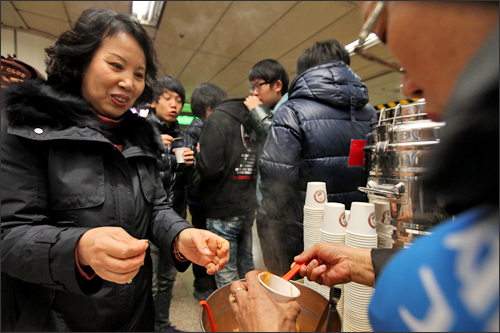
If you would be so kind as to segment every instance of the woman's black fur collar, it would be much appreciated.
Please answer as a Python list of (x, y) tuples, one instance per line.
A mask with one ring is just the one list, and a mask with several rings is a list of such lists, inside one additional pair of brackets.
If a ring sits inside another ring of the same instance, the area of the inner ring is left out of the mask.
[[(17, 126), (49, 126), (60, 130), (74, 126), (82, 128), (89, 127), (97, 130), (103, 126), (97, 115), (92, 111), (88, 102), (83, 99), (74, 96), (61, 94), (45, 83), (33, 80), (20, 83), (12, 84), (2, 92), (6, 107), (5, 111), (11, 124)], [(158, 133), (149, 120), (129, 111), (119, 125), (124, 137), (132, 143), (144, 149), (156, 152), (165, 150)]]

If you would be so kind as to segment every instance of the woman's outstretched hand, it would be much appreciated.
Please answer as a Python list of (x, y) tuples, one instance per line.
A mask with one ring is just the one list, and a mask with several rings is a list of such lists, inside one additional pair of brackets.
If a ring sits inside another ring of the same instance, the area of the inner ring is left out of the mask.
[(229, 242), (225, 239), (209, 231), (195, 228), (188, 228), (181, 231), (177, 237), (176, 242), (176, 249), (185, 257), (194, 263), (206, 268), (208, 274), (212, 275), (217, 271), (222, 270), (229, 261)]

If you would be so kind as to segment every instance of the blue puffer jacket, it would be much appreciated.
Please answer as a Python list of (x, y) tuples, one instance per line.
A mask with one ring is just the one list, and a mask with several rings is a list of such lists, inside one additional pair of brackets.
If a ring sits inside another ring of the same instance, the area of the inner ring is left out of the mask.
[(327, 183), (328, 201), (344, 203), (349, 210), (352, 201), (367, 201), (366, 196), (356, 188), (367, 184), (364, 166), (348, 167), (351, 139), (365, 139), (376, 122), (376, 111), (368, 102), (368, 90), (357, 75), (342, 61), (333, 61), (310, 68), (295, 78), (289, 89), (289, 100), (276, 110), (268, 138), (259, 164), (262, 180), (261, 187), (264, 208), (269, 217), (281, 222), (281, 236), (291, 259), (303, 250), (303, 212), (307, 183), (313, 181), (322, 181)]

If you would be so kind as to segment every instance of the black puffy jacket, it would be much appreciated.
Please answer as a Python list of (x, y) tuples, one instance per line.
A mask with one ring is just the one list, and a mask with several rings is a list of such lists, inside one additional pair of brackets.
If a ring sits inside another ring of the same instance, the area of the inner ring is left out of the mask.
[(175, 148), (182, 147), (192, 148), (192, 144), (190, 139), (186, 132), (180, 128), (178, 121), (173, 122), (170, 127), (165, 123), (160, 121), (154, 113), (150, 112), (149, 117), (157, 129), (161, 134), (167, 134), (175, 138), (181, 137), (171, 143), (169, 151), (162, 153), (162, 160), (160, 164), (160, 176), (166, 192), (174, 210), (182, 217), (186, 219), (186, 200), (187, 168), (184, 163), (177, 163), (176, 157), (173, 151)]
[(118, 284), (103, 280), (98, 276), (86, 281), (78, 272), (75, 261), (75, 246), (80, 236), (89, 229), (104, 226), (121, 227), (135, 238), (152, 240), (180, 271), (187, 269), (189, 262), (181, 263), (172, 258), (172, 243), (176, 234), (191, 226), (171, 209), (160, 181), (156, 162), (163, 147), (149, 121), (130, 112), (126, 113), (116, 133), (123, 138), (123, 152), (119, 151), (110, 140), (102, 123), (83, 99), (59, 95), (48, 86), (28, 82), (10, 86), (14, 89), (6, 95), (6, 109), (2, 111), (1, 134), (1, 273), (2, 331), (22, 330), (35, 331), (154, 331), (154, 309), (151, 290), (152, 264), (148, 254), (143, 266), (130, 284)]
[(333, 61), (313, 67), (302, 73), (294, 79), (290, 87), (288, 100), (276, 110), (268, 137), (259, 164), (262, 182), (260, 187), (263, 197), (263, 206), (269, 217), (282, 223), (282, 239), (291, 263), (294, 255), (301, 253), (303, 249), (303, 212), (307, 183), (313, 181), (321, 181), (327, 184), (328, 201), (344, 203), (349, 210), (352, 201), (367, 201), (366, 195), (356, 189), (367, 184), (364, 166), (348, 167), (351, 139), (364, 140), (376, 121), (376, 111), (368, 102), (368, 90), (357, 75), (342, 61)]

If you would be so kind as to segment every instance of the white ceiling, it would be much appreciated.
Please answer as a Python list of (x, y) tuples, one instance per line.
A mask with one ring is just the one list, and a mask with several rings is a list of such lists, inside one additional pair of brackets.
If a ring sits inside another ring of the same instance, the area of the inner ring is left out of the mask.
[[(160, 74), (176, 76), (185, 85), (188, 102), (194, 87), (203, 82), (212, 82), (225, 89), (230, 97), (243, 97), (248, 95), (248, 74), (252, 66), (262, 59), (273, 58), (281, 62), (290, 76), (290, 81), (294, 80), (296, 60), (303, 50), (318, 41), (334, 38), (346, 45), (357, 39), (363, 21), (357, 3), (350, 1), (167, 1), (158, 28), (145, 27), (154, 41), (161, 65)], [(93, 7), (107, 8), (119, 12), (130, 13), (131, 1), (1, 1), (1, 28), (13, 28), (41, 35), (55, 40), (56, 36), (71, 27), (83, 10)], [(397, 101), (405, 98), (400, 91), (401, 75), (354, 55), (351, 60), (351, 67), (368, 86), (371, 105), (377, 105)], [(379, 43), (369, 51), (388, 60), (395, 60), (387, 47)]]

